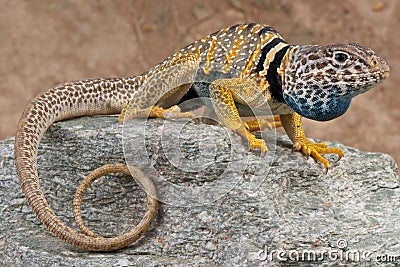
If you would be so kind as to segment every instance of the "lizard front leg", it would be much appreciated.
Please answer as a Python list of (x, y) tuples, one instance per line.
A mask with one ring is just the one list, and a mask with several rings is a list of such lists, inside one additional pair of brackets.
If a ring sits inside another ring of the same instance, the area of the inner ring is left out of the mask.
[(249, 142), (249, 149), (252, 150), (256, 148), (261, 150), (262, 153), (269, 151), (264, 140), (256, 138), (247, 128), (241, 119), (235, 104), (235, 99), (247, 105), (251, 105), (253, 104), (258, 105), (265, 101), (261, 93), (257, 91), (255, 83), (251, 80), (239, 78), (233, 78), (231, 79), (220, 79), (211, 83), (210, 88), (210, 97), (211, 97), (215, 113), (221, 121), (223, 125), (229, 128), (244, 138)]
[(304, 155), (313, 157), (317, 161), (321, 162), (323, 164), (327, 171), (329, 167), (329, 162), (321, 154), (338, 154), (338, 161), (344, 154), (341, 148), (328, 148), (325, 143), (313, 143), (306, 138), (303, 128), (302, 121), (302, 117), (297, 113), (291, 113), (293, 114), (280, 115), (282, 124), (285, 130), (289, 137), (293, 142), (293, 148), (297, 151), (301, 151)]

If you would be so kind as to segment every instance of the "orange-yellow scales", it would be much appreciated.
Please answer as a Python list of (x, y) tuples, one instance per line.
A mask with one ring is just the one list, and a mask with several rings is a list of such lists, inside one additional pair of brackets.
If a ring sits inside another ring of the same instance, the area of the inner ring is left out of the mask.
[[(389, 76), (389, 66), (370, 49), (358, 44), (344, 44), (322, 46), (316, 45), (288, 45), (274, 29), (266, 25), (251, 23), (232, 26), (209, 35), (193, 43), (160, 63), (142, 75), (124, 78), (94, 79), (71, 82), (52, 88), (35, 98), (26, 108), (19, 122), (15, 142), (15, 155), (16, 167), (22, 189), (29, 203), (41, 222), (55, 235), (68, 243), (86, 250), (97, 251), (115, 250), (127, 246), (139, 237), (147, 228), (156, 211), (154, 201), (142, 223), (129, 233), (113, 238), (95, 237), (77, 232), (62, 222), (54, 213), (48, 204), (41, 188), (37, 170), (37, 151), (38, 145), (45, 131), (53, 122), (79, 116), (121, 113), (120, 121), (149, 114), (154, 117), (192, 117), (192, 113), (180, 113), (175, 105), (189, 98), (200, 96), (211, 97), (212, 105), (220, 121), (227, 127), (241, 135), (249, 144), (250, 150), (257, 149), (266, 152), (267, 146), (264, 140), (256, 138), (250, 131), (260, 129), (265, 123), (256, 121), (245, 123), (241, 120), (238, 108), (245, 113), (247, 108), (268, 102), (279, 126), (280, 122), (293, 143), (293, 148), (319, 161), (328, 169), (330, 163), (320, 154), (331, 153), (337, 154), (339, 158), (344, 155), (340, 148), (329, 148), (324, 144), (315, 144), (308, 141), (304, 133), (301, 118), (304, 116), (314, 120), (328, 120), (342, 115), (348, 108), (353, 97), (369, 89)], [(126, 172), (126, 168), (119, 166), (106, 166), (106, 168), (89, 176), (84, 182), (98, 178), (98, 175), (112, 171)], [(152, 188), (150, 181), (137, 169), (135, 175), (148, 188)], [(193, 83), (199, 74), (206, 79), (208, 83)]]

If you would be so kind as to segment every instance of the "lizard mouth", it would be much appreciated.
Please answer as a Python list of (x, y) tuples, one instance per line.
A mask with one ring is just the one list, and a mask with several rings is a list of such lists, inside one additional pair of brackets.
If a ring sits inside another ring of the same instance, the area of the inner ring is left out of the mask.
[(390, 73), (390, 69), (388, 65), (386, 64), (384, 64), (379, 70), (375, 72), (375, 74), (377, 73), (382, 79), (386, 79), (388, 78)]
[(389, 76), (390, 71), (388, 69), (387, 71), (381, 72), (381, 75), (383, 79), (387, 79)]
[(357, 81), (357, 80), (362, 81), (371, 81), (376, 80), (376, 83), (388, 78), (390, 73), (390, 70), (388, 69), (384, 69), (386, 70), (379, 70), (374, 72), (366, 73), (358, 73), (350, 75), (343, 74), (339, 75), (338, 74), (338, 79), (343, 80), (353, 79)]

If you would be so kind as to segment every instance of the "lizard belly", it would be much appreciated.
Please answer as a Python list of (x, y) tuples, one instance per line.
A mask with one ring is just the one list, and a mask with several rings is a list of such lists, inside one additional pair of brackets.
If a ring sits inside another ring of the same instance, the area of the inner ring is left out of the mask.
[[(197, 97), (210, 98), (209, 87), (209, 83), (201, 82), (195, 82), (192, 86), (188, 93), (181, 101), (181, 103), (187, 100), (192, 99)], [(294, 113), (293, 109), (288, 106), (285, 102), (281, 102), (274, 99), (270, 97), (266, 97), (267, 103), (272, 113), (273, 114), (264, 114), (267, 115), (279, 115), (290, 114)], [(235, 102), (236, 107), (241, 117), (254, 117), (253, 109), (257, 112), (257, 107), (251, 107), (251, 108), (247, 105), (243, 103)], [(209, 101), (204, 101), (204, 104), (212, 108), (212, 103)]]
[[(294, 113), (293, 109), (292, 109), (285, 103), (270, 99), (267, 103), (269, 107), (270, 111), (268, 109), (267, 112), (271, 114), (264, 114), (268, 116), (271, 115), (281, 115), (290, 114)], [(258, 107), (250, 108), (249, 106), (239, 103), (235, 102), (236, 106), (241, 117), (253, 117), (255, 113), (251, 110), (254, 110), (257, 114), (262, 115), (263, 111), (257, 108)], [(261, 108), (265, 110), (265, 107)]]

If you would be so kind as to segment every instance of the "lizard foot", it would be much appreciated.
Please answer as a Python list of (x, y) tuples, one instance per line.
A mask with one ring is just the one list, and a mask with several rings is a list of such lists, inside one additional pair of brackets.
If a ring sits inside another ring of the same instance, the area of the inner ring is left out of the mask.
[(249, 146), (249, 150), (252, 151), (256, 149), (259, 149), (261, 152), (261, 156), (264, 156), (265, 154), (268, 150), (267, 144), (266, 144), (265, 140), (257, 138), (245, 128), (245, 127), (242, 123), (242, 126), (238, 129), (234, 131), (248, 141)]
[(127, 107), (124, 108), (118, 118), (119, 122), (140, 118), (160, 118), (164, 119), (173, 118), (185, 118), (194, 119), (196, 116), (191, 112), (182, 112), (178, 106), (176, 105), (166, 109), (156, 106), (151, 107), (146, 109), (139, 109), (135, 108), (131, 109)]
[(261, 152), (262, 157), (268, 150), (268, 148), (266, 144), (265, 140), (257, 138), (253, 135), (251, 133), (248, 137), (249, 146), (249, 150), (252, 151), (255, 149), (259, 149)]
[(182, 112), (180, 108), (176, 105), (173, 106), (167, 109), (164, 109), (160, 107), (154, 106), (151, 111), (149, 115), (149, 117), (154, 118), (161, 118), (165, 119), (172, 118), (185, 118), (194, 119), (196, 116), (191, 112)]
[(329, 168), (329, 161), (320, 154), (337, 154), (338, 156), (338, 161), (344, 154), (341, 148), (330, 148), (324, 143), (313, 143), (307, 140), (304, 141), (298, 141), (294, 143), (293, 148), (296, 151), (300, 151), (305, 155), (308, 157), (310, 156), (316, 160), (317, 161), (323, 164), (327, 172)]
[(266, 129), (271, 130), (275, 128), (283, 127), (282, 126), (282, 124), (280, 120), (280, 115), (275, 115), (277, 116), (271, 116), (257, 120), (256, 119), (243, 122), (246, 128), (251, 132), (262, 131)]

